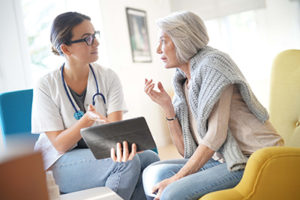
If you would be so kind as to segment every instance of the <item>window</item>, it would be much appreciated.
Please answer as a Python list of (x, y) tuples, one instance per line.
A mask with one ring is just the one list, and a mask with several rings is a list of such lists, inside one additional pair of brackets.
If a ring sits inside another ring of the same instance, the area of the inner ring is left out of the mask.
[(257, 18), (257, 11), (248, 11), (208, 21), (205, 22), (207, 26), (209, 37), (210, 35), (210, 41), (209, 45), (228, 53), (241, 70), (250, 84), (253, 90), (263, 104), (267, 107), (268, 101), (268, 95), (265, 91), (269, 91), (269, 81), (271, 65), (274, 55), (270, 54), (269, 47), (264, 43), (265, 33), (261, 31)]
[[(75, 11), (80, 12), (87, 15), (91, 17), (93, 24), (97, 30), (100, 28), (100, 10), (99, 1), (91, 0), (87, 0), (83, 1), (79, 0), (42, 0), (44, 1), (36, 0), (22, 0), (22, 5), (24, 20), (24, 24), (27, 37), (29, 53), (30, 54), (32, 75), (34, 83), (43, 75), (61, 66), (64, 60), (61, 56), (56, 56), (51, 52), (50, 31), (52, 23), (54, 19), (58, 14), (69, 11)], [(101, 49), (98, 53), (101, 54)]]

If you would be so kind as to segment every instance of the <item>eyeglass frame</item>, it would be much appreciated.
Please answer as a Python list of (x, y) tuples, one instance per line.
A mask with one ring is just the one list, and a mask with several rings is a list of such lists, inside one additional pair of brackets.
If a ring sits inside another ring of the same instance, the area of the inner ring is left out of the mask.
[[(96, 35), (97, 33), (99, 37), (100, 35), (100, 31), (95, 31), (94, 33), (84, 38), (76, 40), (70, 41), (70, 44), (84, 42), (89, 46), (92, 46), (94, 43), (95, 37), (96, 39)], [(92, 37), (92, 41), (91, 44), (88, 44), (88, 41), (87, 41), (89, 37)]]

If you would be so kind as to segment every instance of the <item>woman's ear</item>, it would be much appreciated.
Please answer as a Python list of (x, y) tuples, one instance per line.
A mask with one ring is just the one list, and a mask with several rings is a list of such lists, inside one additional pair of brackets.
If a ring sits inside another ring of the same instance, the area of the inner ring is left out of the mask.
[(62, 52), (66, 55), (69, 55), (67, 56), (71, 55), (70, 51), (69, 50), (69, 46), (65, 45), (67, 44), (62, 44), (60, 47)]

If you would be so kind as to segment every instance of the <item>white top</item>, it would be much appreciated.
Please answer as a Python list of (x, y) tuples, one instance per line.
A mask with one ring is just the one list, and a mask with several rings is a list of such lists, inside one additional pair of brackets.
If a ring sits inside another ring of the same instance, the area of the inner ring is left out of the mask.
[[(53, 131), (65, 130), (77, 122), (74, 116), (75, 111), (67, 95), (62, 82), (61, 72), (61, 68), (60, 68), (46, 75), (39, 80), (33, 94), (32, 117), (32, 133), (41, 134), (35, 145), (35, 150), (41, 151), (44, 159), (45, 169), (47, 169), (59, 158), (63, 155), (56, 151), (56, 150), (44, 132)], [(110, 69), (101, 66), (94, 63), (92, 65), (98, 83), (99, 91), (105, 96), (106, 102), (105, 105), (100, 95), (97, 95), (95, 99), (95, 107), (96, 111), (104, 116), (116, 111), (121, 111), (125, 112), (127, 111), (122, 88), (120, 81), (116, 73)], [(94, 77), (90, 69), (89, 74), (86, 95), (84, 103), (86, 110), (88, 110), (88, 105), (92, 103), (92, 96), (96, 93), (97, 89)], [(80, 110), (70, 92), (67, 86), (68, 91), (73, 102), (79, 111)], [(77, 145), (76, 143), (73, 148)]]

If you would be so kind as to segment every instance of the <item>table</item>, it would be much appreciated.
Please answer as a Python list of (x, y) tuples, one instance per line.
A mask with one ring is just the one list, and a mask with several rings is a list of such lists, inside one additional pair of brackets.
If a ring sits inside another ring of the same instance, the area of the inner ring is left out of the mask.
[(60, 198), (60, 200), (108, 200), (106, 199), (113, 200), (124, 200), (113, 191), (107, 187), (95, 187), (97, 188), (93, 188), (75, 192), (61, 195)]

